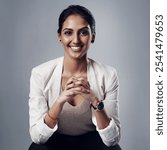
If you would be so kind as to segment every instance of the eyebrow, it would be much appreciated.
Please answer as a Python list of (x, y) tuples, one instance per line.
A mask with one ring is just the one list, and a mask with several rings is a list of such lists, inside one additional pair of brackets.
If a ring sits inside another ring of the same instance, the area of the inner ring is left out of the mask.
[[(78, 30), (80, 31), (84, 29), (88, 29), (88, 30), (90, 29), (86, 26), (87, 27), (83, 27)], [(64, 29), (63, 30), (63, 31), (68, 30), (72, 31), (74, 30), (70, 28), (66, 28)]]

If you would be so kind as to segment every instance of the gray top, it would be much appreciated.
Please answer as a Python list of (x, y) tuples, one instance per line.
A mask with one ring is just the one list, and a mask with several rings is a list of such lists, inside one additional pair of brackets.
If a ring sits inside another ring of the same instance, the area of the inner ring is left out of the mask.
[(75, 106), (73, 106), (67, 102), (64, 104), (63, 109), (59, 117), (58, 126), (58, 130), (56, 130), (60, 133), (68, 135), (80, 135), (86, 133), (90, 131), (95, 131), (96, 129), (96, 128), (92, 121), (92, 114), (90, 106), (90, 102), (87, 100), (83, 100), (79, 105)]

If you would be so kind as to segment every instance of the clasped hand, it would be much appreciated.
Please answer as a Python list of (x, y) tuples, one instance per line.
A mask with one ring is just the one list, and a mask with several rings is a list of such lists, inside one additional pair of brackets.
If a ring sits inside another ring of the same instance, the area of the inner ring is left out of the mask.
[(83, 77), (79, 77), (71, 76), (73, 77), (69, 78), (65, 85), (64, 89), (60, 95), (59, 98), (59, 102), (63, 104), (64, 103), (68, 101), (74, 97), (74, 96), (79, 95), (80, 95), (86, 99), (90, 100), (91, 102), (92, 97), (95, 97), (90, 87), (90, 85), (88, 81)]

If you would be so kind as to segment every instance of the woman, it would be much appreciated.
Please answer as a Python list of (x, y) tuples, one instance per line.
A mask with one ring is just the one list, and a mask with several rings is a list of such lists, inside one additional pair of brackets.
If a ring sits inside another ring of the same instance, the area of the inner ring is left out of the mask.
[(33, 68), (31, 76), (30, 85), (29, 113), (30, 115), (30, 134), (33, 142), (29, 149), (32, 150), (47, 150), (58, 149), (62, 150), (66, 149), (89, 150), (95, 149), (100, 150), (120, 150), (118, 143), (120, 139), (120, 124), (118, 116), (118, 80), (116, 70), (109, 66), (97, 62), (87, 57), (87, 52), (91, 43), (94, 43), (95, 39), (95, 21), (93, 16), (87, 8), (77, 5), (71, 5), (60, 14), (59, 21), (58, 37), (64, 49), (64, 57), (58, 58), (45, 63)]

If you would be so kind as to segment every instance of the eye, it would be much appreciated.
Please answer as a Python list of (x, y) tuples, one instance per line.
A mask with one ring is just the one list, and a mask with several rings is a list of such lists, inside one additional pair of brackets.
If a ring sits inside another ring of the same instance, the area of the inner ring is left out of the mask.
[(72, 31), (68, 31), (68, 30), (64, 32), (64, 35), (69, 36), (73, 35), (72, 34)]
[(89, 31), (87, 30), (81, 30), (80, 33), (81, 36), (85, 36), (89, 35)]

